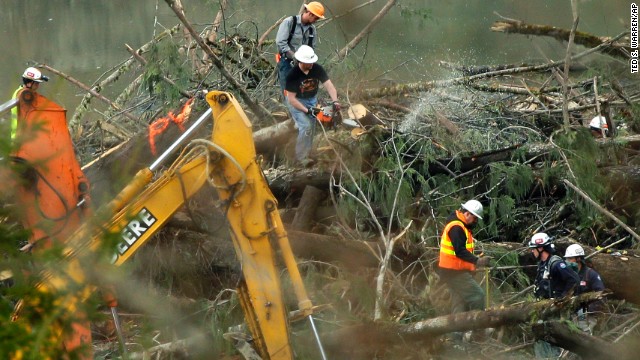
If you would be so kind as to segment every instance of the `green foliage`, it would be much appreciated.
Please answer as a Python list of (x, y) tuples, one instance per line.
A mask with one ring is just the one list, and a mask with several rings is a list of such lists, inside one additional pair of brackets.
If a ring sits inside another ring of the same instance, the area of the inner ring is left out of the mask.
[(491, 189), (492, 188), (500, 186), (506, 195), (518, 201), (522, 200), (524, 196), (528, 194), (534, 181), (534, 175), (532, 169), (527, 164), (512, 163), (508, 164), (504, 163), (493, 163), (491, 167), (489, 176)]
[(505, 226), (511, 226), (515, 224), (515, 216), (512, 216), (516, 205), (515, 200), (510, 196), (506, 195), (502, 195), (491, 199), (489, 206), (488, 216), (484, 217), (487, 219), (492, 219), (488, 223), (485, 229), (490, 236), (496, 236), (500, 234), (500, 230)]
[[(182, 96), (178, 89), (187, 89), (189, 84), (190, 70), (183, 64), (182, 55), (180, 55), (178, 46), (174, 43), (169, 41), (163, 41), (152, 46), (147, 56), (148, 63), (145, 68), (142, 87), (147, 89), (150, 94), (157, 96), (163, 101), (172, 104), (176, 103)], [(162, 80), (163, 76), (170, 78), (176, 85), (176, 87)]]
[[(601, 176), (597, 166), (600, 160), (601, 152), (588, 130), (580, 128), (574, 131), (560, 133), (556, 139), (556, 143), (559, 148), (556, 152), (562, 151), (566, 156), (568, 163), (568, 169), (564, 169), (565, 177), (581, 189), (597, 202), (602, 203), (605, 193), (605, 187), (601, 180)], [(587, 226), (596, 218), (600, 216), (594, 208), (589, 204), (585, 202), (583, 198), (569, 190), (568, 196), (575, 198), (576, 210), (577, 217), (584, 221), (582, 225)]]
[[(423, 173), (410, 166), (419, 154), (412, 154), (420, 149), (415, 147), (417, 143), (413, 142), (408, 142), (400, 136), (394, 136), (388, 139), (379, 139), (380, 155), (376, 159), (369, 174), (354, 173), (357, 184), (364, 193), (364, 198), (356, 192), (356, 184), (347, 182), (342, 184), (345, 189), (358, 197), (359, 201), (344, 195), (339, 198), (340, 202), (338, 213), (346, 219), (354, 219), (355, 224), (361, 225), (366, 222), (371, 220), (371, 216), (361, 202), (368, 203), (377, 215), (377, 219), (382, 220), (382, 227), (386, 226), (388, 221), (394, 222), (398, 226), (403, 226), (411, 219), (410, 212), (415, 210), (412, 205), (418, 191), (424, 190), (429, 187), (429, 180), (424, 177)], [(409, 153), (413, 156), (404, 155)]]
[(402, 175), (399, 166), (394, 159), (389, 157), (380, 157), (373, 166), (377, 171), (374, 173), (367, 185), (367, 191), (369, 195), (369, 201), (380, 206), (381, 213), (386, 217), (391, 216), (394, 211), (396, 216), (401, 219), (406, 219), (407, 206), (403, 206), (412, 200), (412, 182), (410, 178)]
[[(526, 273), (521, 269), (509, 269), (505, 270), (498, 270), (491, 272), (493, 297), (497, 296), (499, 294), (510, 293), (524, 289), (530, 285), (530, 280)], [(518, 252), (494, 247), (492, 252), (487, 254), (495, 258), (495, 266), (497, 267), (520, 266)]]
[[(9, 253), (5, 252), (6, 260), (1, 263), (2, 269), (9, 269), (13, 272), (12, 285), (1, 289), (2, 300), (0, 307), (0, 326), (1, 330), (0, 353), (18, 358), (20, 353), (25, 359), (64, 358), (66, 353), (61, 345), (61, 339), (55, 331), (70, 331), (71, 322), (76, 321), (77, 312), (68, 310), (73, 306), (71, 298), (77, 296), (85, 291), (84, 285), (76, 283), (60, 272), (59, 262), (63, 257), (62, 248), (55, 247), (48, 250), (43, 250), (31, 255), (22, 254), (15, 250)], [(44, 270), (53, 277), (58, 277), (67, 281), (67, 287), (54, 291), (45, 291), (35, 285), (41, 280), (40, 276)], [(95, 301), (90, 300), (76, 306), (91, 319), (95, 318)], [(14, 310), (13, 305), (17, 303), (19, 299), (24, 302), (16, 322), (11, 320)], [(70, 359), (79, 358), (79, 350), (68, 355)], [(8, 285), (6, 280), (3, 285)]]
[(210, 329), (212, 336), (211, 343), (211, 347), (218, 350), (217, 358), (223, 355), (231, 355), (236, 352), (232, 342), (225, 339), (224, 334), (229, 332), (230, 328), (244, 323), (244, 316), (238, 298), (237, 293), (233, 293), (227, 301), (218, 301), (213, 309), (202, 309), (207, 312), (205, 321)]
[(640, 132), (640, 103), (637, 103), (637, 102), (632, 105), (631, 110), (632, 115), (630, 120), (629, 127), (635, 131), (636, 132)]

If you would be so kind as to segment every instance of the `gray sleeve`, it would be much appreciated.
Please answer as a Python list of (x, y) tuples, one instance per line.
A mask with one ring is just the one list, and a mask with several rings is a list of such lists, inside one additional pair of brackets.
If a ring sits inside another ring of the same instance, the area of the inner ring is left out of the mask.
[(276, 43), (279, 53), (283, 53), (292, 49), (289, 47), (288, 40), (292, 23), (292, 17), (290, 16), (283, 20), (279, 27), (276, 37)]
[(312, 48), (317, 49), (316, 46), (318, 42), (318, 38), (317, 29), (315, 26), (316, 25), (312, 25), (314, 37), (313, 35), (312, 46)]

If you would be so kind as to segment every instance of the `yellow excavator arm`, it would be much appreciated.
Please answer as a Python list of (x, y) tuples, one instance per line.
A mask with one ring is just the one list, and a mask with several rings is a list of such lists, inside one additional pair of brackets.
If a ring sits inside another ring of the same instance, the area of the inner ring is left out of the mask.
[[(235, 98), (227, 92), (211, 91), (205, 96), (210, 108), (183, 137), (211, 114), (215, 123), (211, 139), (192, 140), (190, 150), (184, 151), (168, 170), (163, 171), (157, 179), (153, 181), (153, 172), (159, 165), (158, 160), (148, 168), (141, 170), (117, 197), (96, 213), (96, 219), (109, 219), (98, 228), (120, 236), (111, 262), (116, 265), (123, 264), (162, 227), (185, 202), (207, 183), (216, 188), (230, 228), (231, 235), (243, 276), (239, 290), (239, 296), (246, 320), (254, 340), (256, 350), (263, 359), (293, 359), (288, 327), (288, 312), (284, 304), (279, 270), (275, 263), (276, 251), (271, 245), (276, 244), (288, 271), (298, 300), (299, 312), (308, 317), (315, 332), (312, 315), (312, 304), (308, 297), (277, 209), (277, 203), (257, 161), (251, 124)], [(105, 232), (88, 223), (74, 233), (68, 242), (67, 259), (68, 276), (80, 282), (85, 279), (76, 261), (83, 251), (96, 251), (100, 246)], [(48, 292), (53, 288), (64, 288), (67, 277), (49, 277), (39, 286)]]

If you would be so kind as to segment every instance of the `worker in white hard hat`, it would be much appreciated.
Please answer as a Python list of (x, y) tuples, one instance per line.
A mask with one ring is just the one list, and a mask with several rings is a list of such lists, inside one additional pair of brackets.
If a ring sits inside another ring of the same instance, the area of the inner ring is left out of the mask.
[(338, 98), (337, 91), (324, 68), (317, 63), (318, 57), (310, 46), (302, 45), (295, 53), (296, 65), (287, 76), (286, 83), (286, 94), (287, 104), (298, 131), (295, 153), (296, 162), (306, 167), (314, 163), (309, 156), (312, 146), (315, 129), (317, 110), (316, 106), (318, 102), (317, 94), (321, 83), (333, 102), (333, 112), (338, 113), (341, 108)]
[(294, 55), (301, 45), (306, 45), (314, 49), (318, 41), (316, 31), (315, 22), (320, 19), (324, 19), (324, 6), (319, 2), (313, 1), (304, 5), (304, 9), (300, 15), (291, 16), (283, 20), (279, 27), (276, 37), (277, 52), (276, 57), (280, 87), (283, 95), (286, 84), (286, 78), (288, 74), (294, 67)]
[(576, 272), (572, 270), (562, 258), (555, 254), (555, 247), (552, 243), (552, 238), (545, 233), (541, 232), (533, 235), (528, 244), (532, 254), (538, 262), (538, 269), (536, 278), (534, 282), (535, 286), (534, 294), (538, 299), (560, 298), (568, 295), (572, 293), (578, 293), (579, 278)]
[[(23, 90), (28, 89), (33, 92), (37, 92), (40, 83), (48, 81), (49, 79), (48, 77), (43, 75), (40, 70), (34, 67), (29, 67), (22, 73), (22, 84), (14, 92), (12, 98), (14, 99), (18, 98)], [(12, 109), (11, 114), (11, 123), (10, 138), (12, 142), (15, 137), (17, 128), (18, 118), (18, 108), (17, 106)]]
[(596, 116), (590, 121), (589, 126), (592, 135), (596, 138), (609, 137), (609, 132), (608, 125), (605, 117), (601, 115)]
[[(579, 289), (579, 293), (604, 291), (605, 287), (599, 273), (587, 264), (585, 260), (585, 252), (582, 246), (578, 244), (573, 244), (567, 247), (564, 257), (568, 263), (576, 265), (578, 274), (580, 278)], [(577, 319), (576, 323), (580, 329), (587, 333), (591, 334), (597, 323), (597, 315), (601, 314), (605, 309), (604, 301), (596, 300), (582, 305), (577, 312)]]
[[(534, 295), (539, 299), (561, 298), (573, 294), (578, 294), (579, 277), (577, 273), (569, 267), (565, 261), (559, 256), (555, 254), (555, 246), (551, 237), (547, 233), (541, 232), (533, 235), (528, 243), (528, 247), (534, 257), (538, 262), (538, 266), (534, 283)], [(535, 342), (533, 347), (536, 358), (558, 358), (562, 351), (560, 347), (553, 345), (541, 339)]]
[[(485, 267), (490, 266), (491, 257), (487, 256), (478, 257), (474, 254), (475, 244), (471, 229), (483, 215), (483, 206), (478, 200), (469, 200), (462, 204), (460, 209), (450, 215), (441, 235), (438, 273), (442, 281), (446, 283), (451, 296), (451, 313), (457, 313), (475, 310), (485, 310), (485, 293), (472, 276), (477, 267)], [(462, 333), (455, 333), (452, 340), (457, 341), (461, 340)]]

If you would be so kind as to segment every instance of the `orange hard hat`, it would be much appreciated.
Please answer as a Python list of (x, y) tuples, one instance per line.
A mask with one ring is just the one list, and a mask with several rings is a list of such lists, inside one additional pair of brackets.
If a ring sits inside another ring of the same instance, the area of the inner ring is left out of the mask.
[(324, 8), (322, 4), (319, 2), (313, 1), (308, 4), (304, 5), (305, 9), (321, 19), (324, 19)]

